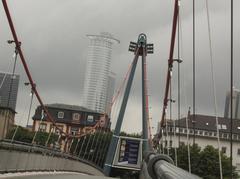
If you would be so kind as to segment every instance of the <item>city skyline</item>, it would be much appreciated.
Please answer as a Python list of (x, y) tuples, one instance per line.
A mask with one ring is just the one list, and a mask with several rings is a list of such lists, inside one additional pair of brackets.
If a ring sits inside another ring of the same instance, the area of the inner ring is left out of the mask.
[[(121, 41), (115, 52), (115, 58), (112, 64), (112, 71), (116, 73), (116, 87), (118, 88), (126, 73), (129, 65), (132, 61), (133, 55), (127, 52), (129, 41), (136, 41), (136, 36), (142, 32), (146, 33), (149, 42), (154, 43), (155, 47), (155, 53), (147, 58), (147, 64), (149, 85), (149, 99), (151, 123), (155, 128), (161, 116), (167, 64), (171, 31), (171, 24), (173, 9), (173, 2), (164, 0), (139, 3), (133, 0), (128, 4), (118, 1), (108, 1), (100, 2), (96, 0), (82, 1), (73, 0), (69, 1), (39, 1), (35, 3), (29, 0), (18, 1), (14, 0), (9, 3), (19, 37), (22, 42), (22, 47), (34, 78), (45, 103), (62, 102), (69, 104), (79, 104), (80, 95), (83, 89), (83, 78), (85, 70), (88, 39), (85, 34), (96, 34), (102, 31), (108, 31), (118, 37)], [(230, 39), (230, 30), (229, 26), (230, 12), (229, 2), (222, 0), (211, 0), (209, 4), (211, 28), (212, 32), (213, 54), (215, 67), (218, 112), (219, 116), (224, 116), (225, 96), (230, 87), (229, 81)], [(209, 59), (206, 10), (204, 1), (196, 1), (196, 44), (197, 48), (196, 55), (196, 113), (214, 115), (214, 106), (212, 96)], [(188, 107), (192, 105), (192, 13), (192, 3), (186, 0), (181, 0), (181, 57), (183, 61), (181, 65), (181, 116), (186, 116)], [(19, 60), (16, 67), (16, 72), (22, 76), (19, 85), (19, 93), (17, 107), (16, 122), (22, 125), (26, 124), (27, 111), (30, 101), (30, 90), (23, 83), (28, 81)], [(129, 125), (123, 124), (125, 131), (132, 131), (131, 125), (138, 124), (134, 129), (136, 133), (142, 128), (139, 123), (140, 113), (141, 95), (140, 90), (139, 75), (136, 75), (136, 80), (132, 90), (133, 97), (129, 101), (126, 117), (132, 123)], [(0, 11), (3, 22), (2, 26), (0, 56), (2, 60), (0, 70), (5, 71), (13, 71), (10, 59), (15, 50), (13, 45), (9, 45), (5, 42), (12, 38), (6, 19), (4, 11)], [(239, 24), (234, 22), (234, 84), (235, 88), (240, 88), (240, 71), (236, 69), (240, 64), (240, 60), (236, 60), (239, 55), (239, 45), (238, 38)], [(177, 100), (177, 89), (176, 66), (173, 68), (173, 98)], [(236, 1), (234, 8), (234, 18), (239, 16), (240, 1)], [(173, 117), (177, 117), (177, 102), (172, 105)], [(33, 110), (37, 104), (35, 98), (33, 104)], [(174, 58), (178, 54), (175, 50)]]

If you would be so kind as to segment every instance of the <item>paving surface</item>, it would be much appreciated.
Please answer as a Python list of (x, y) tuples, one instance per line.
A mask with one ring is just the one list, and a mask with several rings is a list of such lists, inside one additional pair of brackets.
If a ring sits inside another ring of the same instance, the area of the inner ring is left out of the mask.
[(0, 175), (0, 179), (4, 178), (9, 179), (45, 179), (112, 179), (108, 177), (96, 176), (94, 176), (90, 175), (77, 173), (71, 172), (26, 172), (24, 173), (12, 173), (4, 174)]

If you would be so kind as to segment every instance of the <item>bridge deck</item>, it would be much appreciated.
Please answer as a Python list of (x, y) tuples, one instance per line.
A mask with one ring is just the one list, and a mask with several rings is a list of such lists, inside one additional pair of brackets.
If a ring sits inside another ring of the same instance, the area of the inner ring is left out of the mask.
[(25, 172), (23, 173), (9, 173), (0, 175), (0, 179), (2, 178), (6, 178), (13, 179), (11, 178), (28, 179), (32, 179), (30, 178), (39, 179), (69, 179), (67, 178), (72, 179), (112, 179), (108, 177), (98, 176), (96, 176), (79, 173), (71, 172)]

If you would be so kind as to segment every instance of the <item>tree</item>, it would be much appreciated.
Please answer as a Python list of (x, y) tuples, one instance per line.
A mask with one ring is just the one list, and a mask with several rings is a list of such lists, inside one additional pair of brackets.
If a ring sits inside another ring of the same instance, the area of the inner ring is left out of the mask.
[[(218, 154), (218, 150), (216, 149), (212, 146), (206, 146), (202, 151), (199, 146), (195, 144), (196, 145), (190, 146), (191, 167), (191, 172), (205, 179), (219, 179), (220, 177), (219, 164)], [(188, 171), (188, 153), (187, 146), (185, 145), (181, 145), (177, 150), (178, 163), (178, 167)], [(231, 174), (230, 165), (230, 161), (229, 157), (228, 157), (222, 153), (221, 153), (223, 176), (225, 178), (230, 178)], [(170, 149), (170, 155), (174, 160), (175, 156), (174, 153), (174, 149)], [(233, 174), (234, 178), (237, 178), (238, 176), (235, 170), (236, 168), (237, 167), (233, 167), (234, 171)]]
[[(27, 143), (32, 143), (33, 138), (35, 134), (36, 133), (20, 126), (16, 126), (9, 131), (6, 138), (11, 140), (15, 132), (14, 141), (17, 141)], [(47, 140), (49, 135), (49, 133), (39, 131), (36, 136), (35, 141), (36, 144), (39, 145), (45, 146)], [(55, 141), (57, 141), (58, 137), (56, 134), (51, 134), (51, 135), (49, 139), (48, 144), (54, 144)]]

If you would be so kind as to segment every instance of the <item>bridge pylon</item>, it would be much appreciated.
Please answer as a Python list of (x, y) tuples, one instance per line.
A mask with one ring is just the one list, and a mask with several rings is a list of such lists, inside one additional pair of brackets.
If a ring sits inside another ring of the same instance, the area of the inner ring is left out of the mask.
[[(148, 151), (151, 147), (149, 134), (148, 129), (149, 129), (149, 125), (148, 120), (149, 122), (148, 100), (147, 90), (146, 77), (147, 72), (146, 71), (146, 58), (147, 54), (149, 54), (153, 53), (153, 44), (147, 44), (147, 37), (145, 34), (141, 33), (138, 37), (137, 43), (135, 42), (130, 42), (129, 49), (129, 51), (134, 52), (134, 57), (130, 71), (129, 78), (128, 78), (124, 94), (117, 121), (116, 125), (111, 141), (108, 151), (107, 156), (104, 167), (104, 172), (108, 177), (110, 174), (111, 170), (114, 166), (113, 167), (113, 163), (117, 148), (120, 136), (121, 128), (126, 108), (130, 92), (136, 69), (139, 56), (142, 56), (142, 141), (141, 139), (142, 147), (142, 152)], [(142, 153), (139, 155), (142, 156)]]

